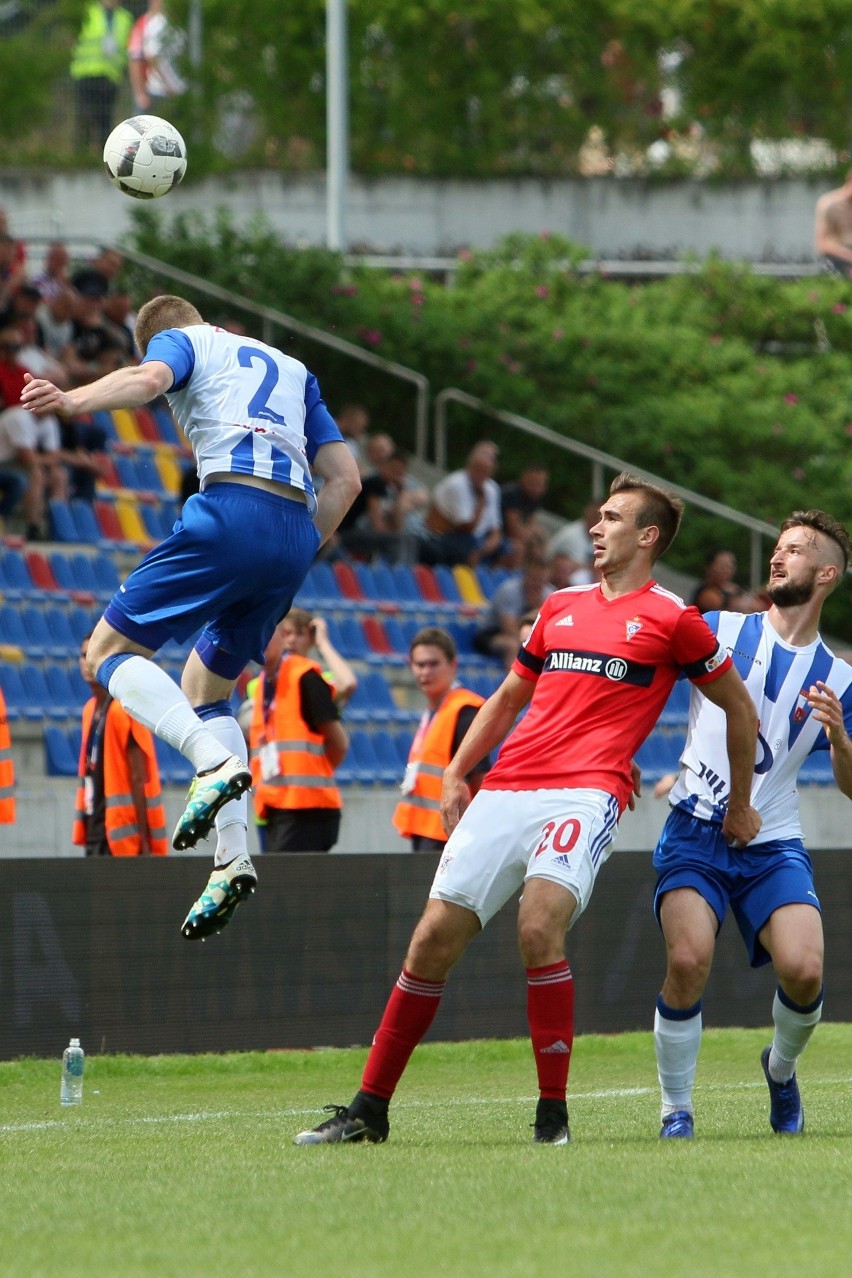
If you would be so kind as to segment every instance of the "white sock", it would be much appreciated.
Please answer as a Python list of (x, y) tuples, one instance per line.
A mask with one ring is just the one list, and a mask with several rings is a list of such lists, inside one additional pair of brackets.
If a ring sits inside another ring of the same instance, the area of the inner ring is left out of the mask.
[(776, 989), (772, 1011), (775, 1030), (768, 1063), (769, 1073), (773, 1080), (780, 1083), (788, 1082), (796, 1071), (797, 1060), (803, 1051), (821, 1018), (823, 1003), (821, 994), (816, 1007), (811, 1006), (808, 1010), (800, 1010), (789, 1005), (789, 1001), (784, 1001)]
[(218, 767), (231, 752), (223, 750), (222, 745), (197, 716), (180, 688), (163, 670), (144, 657), (133, 655), (116, 667), (109, 680), (108, 691), (132, 717), (182, 753), (193, 765), (197, 773)]
[[(219, 866), (228, 864), (237, 857), (247, 853), (248, 794), (244, 793), (223, 806), (216, 815), (215, 824), (217, 835), (217, 845), (214, 863)], [(244, 735), (236, 719), (228, 715), (221, 715), (203, 720), (205, 727), (231, 755), (236, 755), (244, 762), (248, 762), (248, 751)]]
[(699, 1002), (691, 1015), (673, 1017), (677, 1010), (669, 1008), (659, 997), (654, 1022), (654, 1042), (661, 1093), (661, 1118), (681, 1109), (693, 1114), (692, 1094), (702, 1033), (702, 1017)]

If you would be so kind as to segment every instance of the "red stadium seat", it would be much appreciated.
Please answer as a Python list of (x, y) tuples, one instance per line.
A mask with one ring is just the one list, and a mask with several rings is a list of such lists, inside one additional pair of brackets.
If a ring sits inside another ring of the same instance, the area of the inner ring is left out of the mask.
[(375, 654), (383, 656), (393, 655), (395, 650), (391, 644), (381, 620), (374, 616), (367, 616), (362, 619), (361, 624), (370, 649)]
[(419, 590), (424, 600), (431, 603), (444, 604), (448, 602), (442, 591), (437, 579), (431, 567), (423, 564), (413, 564), (412, 570)]
[(344, 561), (338, 560), (332, 564), (333, 571), (342, 595), (346, 599), (357, 602), (364, 602), (365, 598), (353, 567)]
[(25, 555), (26, 563), (34, 586), (39, 589), (57, 591), (59, 587), (50, 564), (45, 555), (37, 551), (27, 551)]

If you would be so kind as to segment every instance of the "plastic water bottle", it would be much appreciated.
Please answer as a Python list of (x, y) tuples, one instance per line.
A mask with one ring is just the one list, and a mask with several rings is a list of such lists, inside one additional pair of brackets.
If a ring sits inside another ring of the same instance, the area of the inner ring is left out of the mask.
[(69, 1045), (63, 1053), (60, 1095), (61, 1106), (79, 1105), (82, 1101), (83, 1095), (83, 1080), (85, 1061), (84, 1052), (80, 1044), (79, 1038), (71, 1038)]

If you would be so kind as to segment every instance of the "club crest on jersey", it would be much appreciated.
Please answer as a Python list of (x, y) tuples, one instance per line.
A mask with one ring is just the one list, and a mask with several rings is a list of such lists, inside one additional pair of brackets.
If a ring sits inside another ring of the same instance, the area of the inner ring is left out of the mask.
[(793, 713), (793, 722), (800, 723), (805, 719), (808, 713), (807, 692), (803, 689), (798, 696)]
[(636, 617), (626, 622), (626, 637), (629, 642), (639, 631), (642, 627), (642, 624), (638, 617)]

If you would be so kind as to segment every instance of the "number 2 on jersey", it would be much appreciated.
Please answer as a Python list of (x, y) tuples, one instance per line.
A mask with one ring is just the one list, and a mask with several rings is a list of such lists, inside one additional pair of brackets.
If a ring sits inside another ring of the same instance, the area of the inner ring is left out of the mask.
[(285, 418), (269, 407), (269, 400), (274, 392), (279, 378), (279, 370), (273, 358), (265, 352), (254, 347), (245, 346), (238, 349), (238, 359), (241, 367), (250, 368), (257, 359), (265, 366), (265, 372), (258, 388), (248, 405), (247, 411), (249, 418), (268, 421), (276, 425), (285, 425)]

